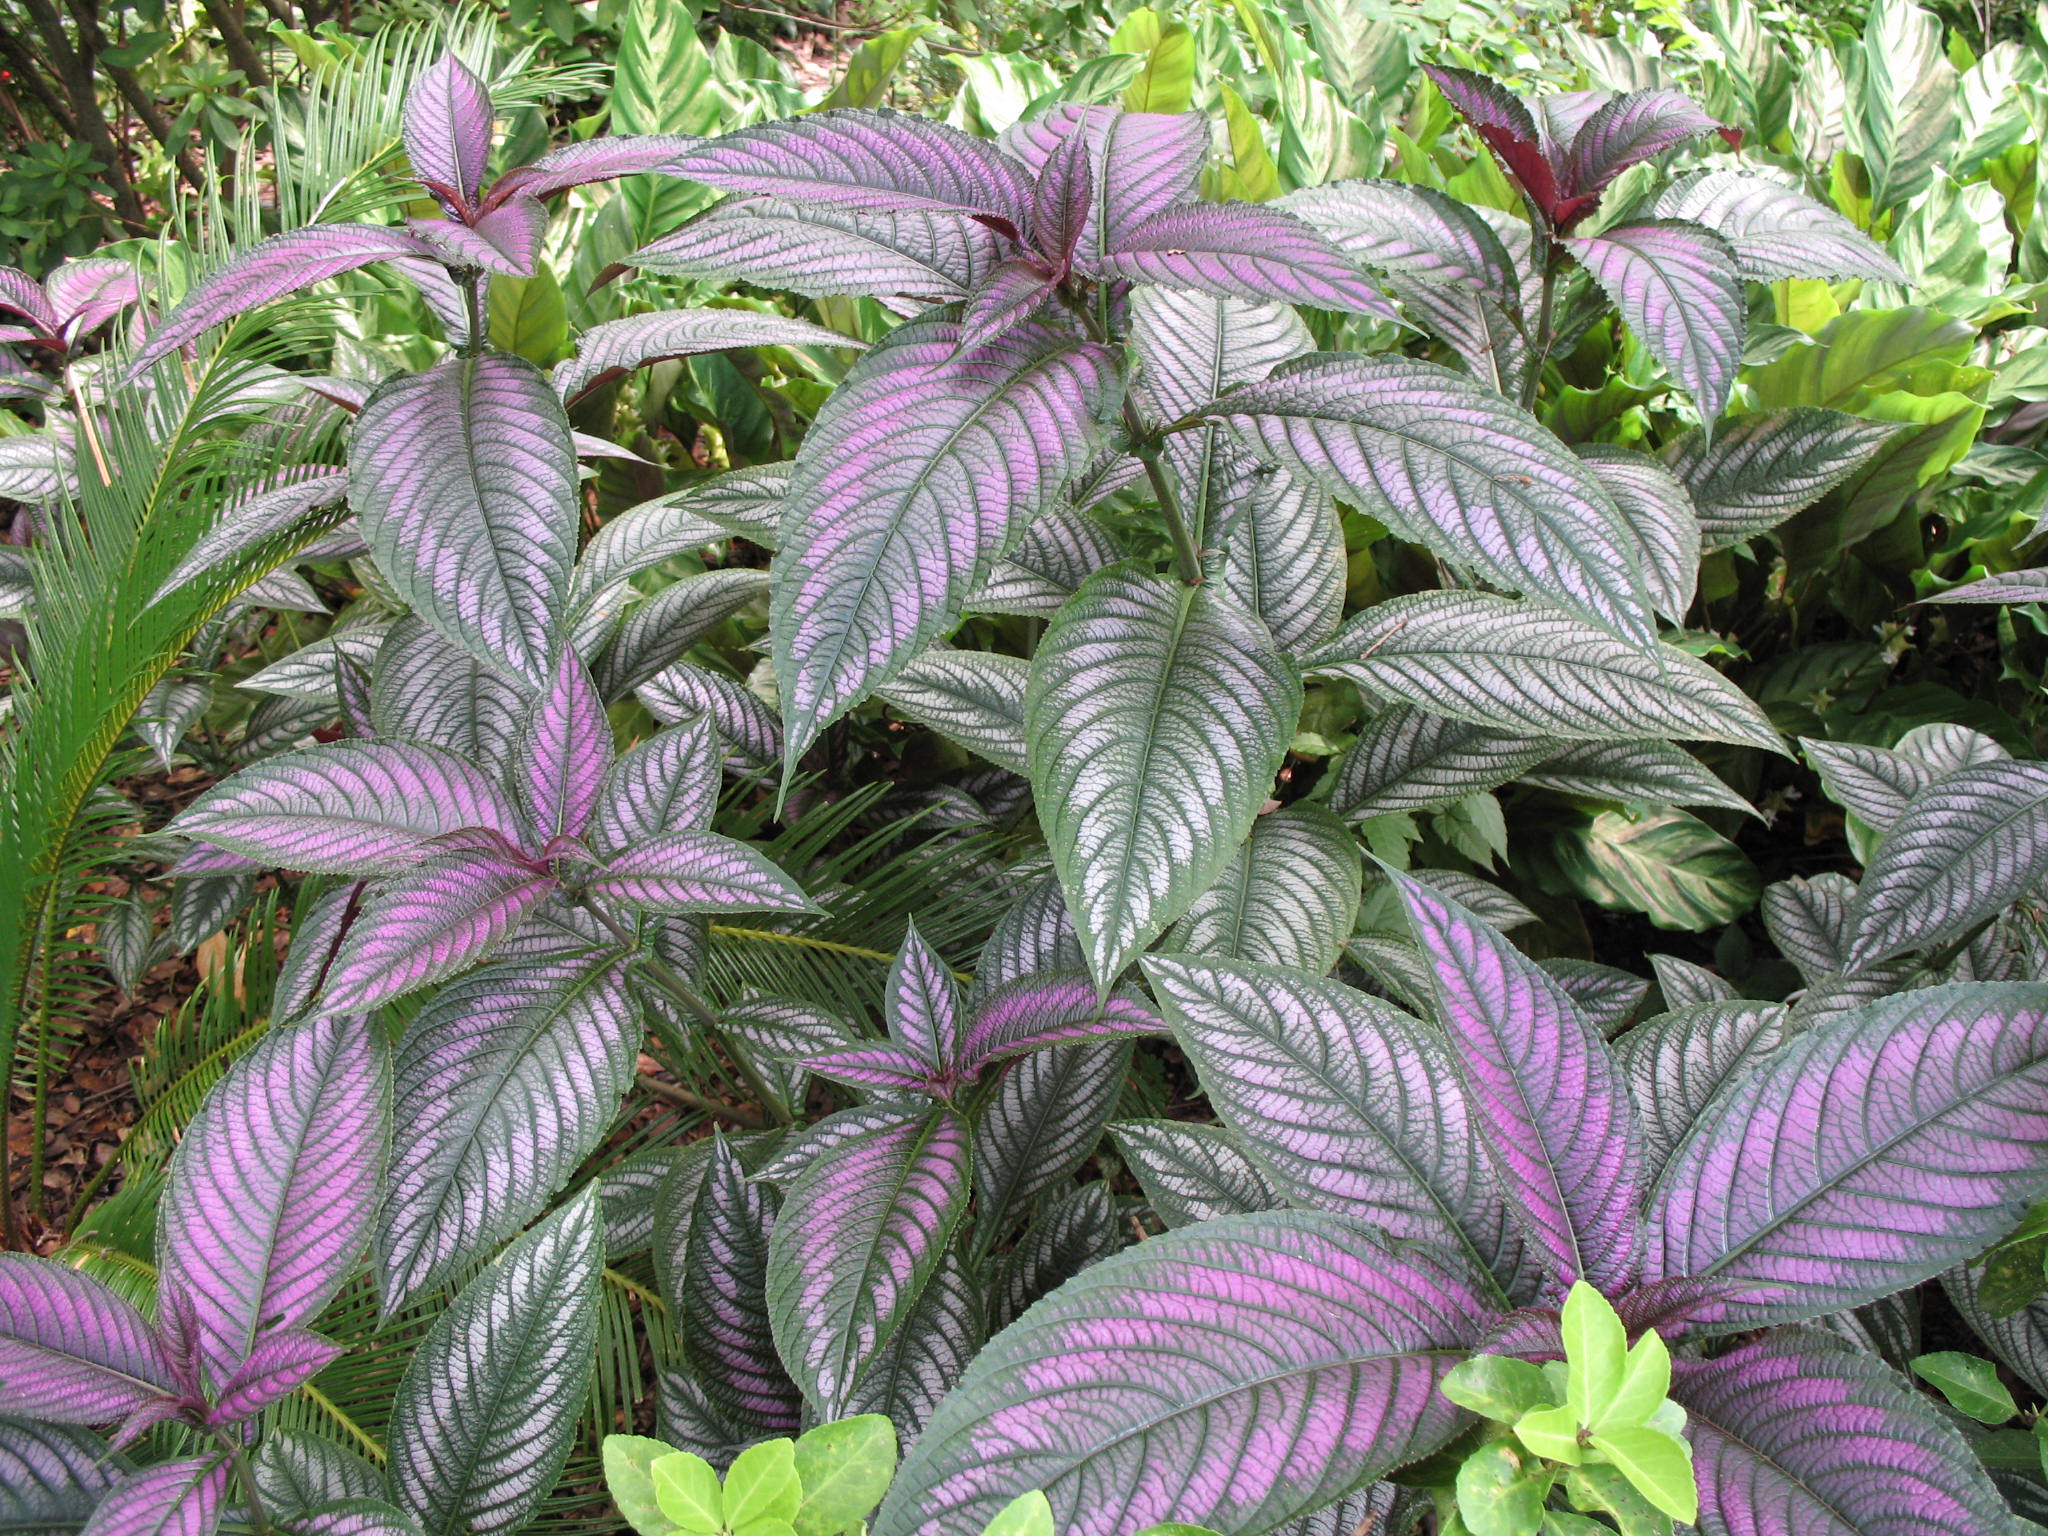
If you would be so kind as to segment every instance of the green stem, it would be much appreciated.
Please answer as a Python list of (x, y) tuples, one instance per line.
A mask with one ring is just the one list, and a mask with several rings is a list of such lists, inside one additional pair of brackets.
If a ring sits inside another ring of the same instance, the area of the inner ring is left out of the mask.
[(720, 1016), (712, 1004), (663, 959), (646, 951), (635, 936), (596, 904), (586, 900), (581, 905), (606, 931), (633, 955), (633, 964), (643, 975), (679, 1004), (704, 1030), (708, 1038), (723, 1049), (747, 1087), (770, 1117), (780, 1124), (791, 1124), (794, 1118), (769, 1089), (744, 1053), (734, 1047), (723, 1030)]
[(485, 273), (478, 269), (457, 270), (453, 276), (463, 294), (469, 325), (468, 341), (458, 350), (463, 356), (479, 356), (487, 347), (488, 318), (484, 295), (487, 278)]
[(215, 1429), (214, 1437), (226, 1451), (246, 1501), (251, 1527), (257, 1536), (269, 1536), (271, 1525), (244, 1449), (229, 1433), (222, 1429)]
[(1537, 333), (1528, 372), (1522, 391), (1522, 404), (1525, 409), (1533, 409), (1554, 337), (1554, 305), (1559, 265), (1559, 251), (1556, 242), (1539, 231), (1539, 237), (1545, 241), (1545, 256)]

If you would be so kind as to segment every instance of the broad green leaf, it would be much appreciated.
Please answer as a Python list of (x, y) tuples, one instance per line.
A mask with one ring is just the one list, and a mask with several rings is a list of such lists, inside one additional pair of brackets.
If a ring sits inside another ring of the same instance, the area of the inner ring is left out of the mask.
[(1955, 1409), (1982, 1423), (1996, 1425), (2009, 1421), (2020, 1411), (2009, 1390), (1998, 1377), (1997, 1368), (1991, 1361), (1964, 1353), (1947, 1351), (1920, 1355), (1911, 1361), (1913, 1373), (1937, 1389)]
[(1533, 1454), (1568, 1465), (1577, 1465), (1583, 1457), (1578, 1437), (1582, 1422), (1576, 1410), (1568, 1406), (1531, 1410), (1515, 1423), (1515, 1435)]
[[(728, 125), (732, 98), (716, 77), (710, 56), (698, 37), (690, 10), (661, 0), (630, 0), (620, 26), (618, 49), (608, 98), (612, 132), (624, 134), (711, 134)], [(689, 214), (713, 201), (708, 189), (666, 176), (629, 177), (619, 191), (626, 216), (628, 250), (675, 228)]]
[(1043, 1492), (1034, 1490), (1020, 1495), (997, 1514), (984, 1528), (982, 1536), (1054, 1536), (1055, 1529), (1050, 1504)]
[(652, 1466), (657, 1460), (677, 1454), (675, 1448), (665, 1441), (634, 1435), (614, 1434), (605, 1436), (602, 1451), (607, 1488), (622, 1515), (644, 1536), (664, 1536), (676, 1525), (662, 1510), (653, 1481)]
[(793, 1521), (798, 1536), (839, 1536), (865, 1520), (886, 1492), (897, 1462), (897, 1433), (889, 1419), (879, 1414), (865, 1414), (821, 1424), (802, 1435), (795, 1445), (795, 1468), (802, 1487), (802, 1502)]
[(1699, 1503), (1689, 1444), (1681, 1437), (1648, 1427), (1616, 1428), (1594, 1433), (1589, 1447), (1617, 1467), (1651, 1504), (1666, 1515), (1689, 1524), (1698, 1519)]
[(1216, 881), (1249, 833), (1284, 756), (1300, 711), (1301, 687), (1260, 622), (1206, 587), (1187, 587), (1127, 562), (1091, 576), (1048, 626), (1033, 662), (1025, 709), (1025, 730), (1040, 821), (1097, 985), (1108, 988), (1130, 960)]
[(1156, 40), (1150, 46), (1142, 69), (1124, 92), (1123, 104), (1126, 111), (1163, 114), (1186, 112), (1191, 105), (1196, 54), (1194, 37), (1187, 27), (1175, 21), (1162, 27)]
[(1482, 1353), (1460, 1364), (1445, 1377), (1441, 1389), (1453, 1402), (1487, 1418), (1510, 1425), (1537, 1408), (1553, 1406), (1552, 1392), (1541, 1367), (1525, 1360)]
[(496, 275), (490, 282), (488, 297), (488, 335), (492, 347), (517, 355), (543, 369), (553, 366), (569, 349), (569, 327), (564, 293), (549, 267), (542, 262), (531, 277)]
[(1458, 1469), (1455, 1485), (1458, 1512), (1472, 1536), (1530, 1536), (1539, 1526), (1550, 1479), (1539, 1467), (1532, 1468), (1508, 1441), (1498, 1439), (1470, 1453)]
[(509, 1246), (498, 1262), (469, 1283), (414, 1350), (394, 1398), (388, 1435), (388, 1477), (394, 1501), (417, 1518), (427, 1536), (499, 1536), (522, 1528), (551, 1489), (569, 1452), (595, 1361), (600, 1280), (605, 1258), (595, 1184)]
[(1598, 1425), (1622, 1385), (1628, 1347), (1625, 1328), (1613, 1308), (1594, 1286), (1580, 1279), (1572, 1285), (1562, 1311), (1561, 1325), (1568, 1366), (1568, 1403), (1584, 1425)]
[(1316, 974), (1327, 973), (1353, 930), (1358, 911), (1361, 867), (1358, 845), (1344, 825), (1318, 804), (1299, 802), (1260, 818), (1216, 883), (1193, 903), (1172, 934), (1168, 946), (1188, 953), (1280, 965)]
[(724, 1520), (737, 1534), (761, 1522), (792, 1523), (803, 1501), (803, 1491), (796, 1467), (794, 1442), (784, 1437), (758, 1443), (736, 1457), (726, 1474), (723, 1488)]
[(725, 1527), (723, 1496), (715, 1470), (703, 1459), (689, 1452), (674, 1451), (652, 1464), (651, 1477), (661, 1511), (674, 1527), (694, 1536), (709, 1536)]
[(1593, 740), (1656, 737), (1725, 741), (1782, 751), (1779, 736), (1755, 704), (1712, 668), (1673, 647), (1635, 647), (1557, 607), (1472, 591), (1440, 591), (1393, 598), (1355, 617), (1333, 640), (1303, 659), (1305, 671), (1348, 678), (1371, 696), (1511, 733)]
[(1579, 893), (1607, 907), (1645, 913), (1659, 927), (1698, 930), (1719, 927), (1751, 909), (1761, 892), (1761, 880), (1747, 856), (1699, 819), (1679, 809), (1662, 809), (1636, 815), (1615, 811), (1602, 812), (1585, 824), (1559, 830), (1553, 845), (1558, 862)]
[(1595, 1430), (1649, 1424), (1667, 1398), (1671, 1380), (1671, 1366), (1668, 1348), (1655, 1328), (1645, 1330), (1631, 1349), (1615, 1393), (1594, 1424)]

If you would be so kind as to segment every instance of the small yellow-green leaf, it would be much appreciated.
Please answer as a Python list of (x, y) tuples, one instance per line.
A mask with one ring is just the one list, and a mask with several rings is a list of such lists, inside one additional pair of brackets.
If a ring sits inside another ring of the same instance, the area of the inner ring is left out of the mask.
[(1668, 1396), (1671, 1374), (1669, 1351), (1661, 1337), (1654, 1329), (1646, 1330), (1629, 1351), (1618, 1390), (1597, 1418), (1588, 1422), (1595, 1431), (1618, 1426), (1634, 1427), (1646, 1424)]
[(1259, 121), (1233, 89), (1224, 84), (1221, 91), (1238, 195), (1245, 200), (1263, 202), (1278, 196), (1282, 189), (1278, 171), (1267, 148)]
[(1473, 1536), (1533, 1536), (1541, 1523), (1543, 1502), (1552, 1478), (1540, 1465), (1531, 1467), (1506, 1440), (1496, 1440), (1472, 1452), (1461, 1465), (1455, 1481), (1458, 1513)]
[(1127, 111), (1178, 114), (1191, 108), (1196, 51), (1193, 35), (1187, 27), (1173, 22), (1163, 28), (1157, 42), (1151, 47), (1145, 65), (1125, 91), (1122, 103)]
[(802, 1492), (796, 1469), (794, 1443), (785, 1437), (759, 1443), (738, 1455), (727, 1472), (723, 1492), (725, 1521), (737, 1532), (747, 1526), (764, 1522), (792, 1523), (802, 1502)]
[(689, 1452), (673, 1451), (651, 1463), (651, 1477), (658, 1508), (674, 1527), (692, 1536), (713, 1536), (725, 1526), (724, 1505), (717, 1475), (709, 1463)]
[(1609, 1513), (1622, 1536), (1671, 1536), (1670, 1519), (1649, 1503), (1618, 1467), (1604, 1464), (1592, 1464), (1567, 1471), (1565, 1485), (1575, 1509), (1587, 1512)]
[(634, 1435), (607, 1435), (601, 1447), (607, 1485), (617, 1509), (642, 1536), (666, 1536), (675, 1524), (663, 1514), (657, 1499), (651, 1472), (653, 1462), (676, 1453), (674, 1447), (660, 1440)]
[(1698, 1519), (1698, 1498), (1690, 1445), (1682, 1439), (1648, 1427), (1616, 1428), (1592, 1437), (1591, 1449), (1624, 1474), (1637, 1491), (1657, 1509), (1676, 1520), (1691, 1524)]
[(1055, 1536), (1052, 1512), (1049, 1501), (1042, 1491), (1033, 1490), (1019, 1496), (995, 1516), (984, 1529), (983, 1536)]
[(1490, 1419), (1511, 1425), (1533, 1410), (1554, 1405), (1554, 1400), (1542, 1369), (1533, 1363), (1504, 1356), (1477, 1355), (1459, 1364), (1444, 1378), (1440, 1389), (1452, 1402)]
[(1938, 1390), (1955, 1409), (1980, 1422), (1996, 1425), (2006, 1422), (2018, 1413), (2017, 1403), (1997, 1375), (1996, 1367), (1988, 1360), (1958, 1352), (1947, 1351), (1921, 1355), (1910, 1363), (1915, 1374)]
[(1516, 1437), (1533, 1454), (1567, 1465), (1577, 1465), (1582, 1459), (1582, 1449), (1578, 1440), (1579, 1420), (1576, 1410), (1566, 1406), (1535, 1410), (1522, 1416), (1514, 1425)]
[(794, 1465), (802, 1488), (802, 1502), (794, 1522), (798, 1536), (839, 1536), (864, 1520), (887, 1491), (897, 1462), (897, 1436), (892, 1422), (881, 1414), (867, 1414), (820, 1424), (796, 1440)]
[(1567, 1403), (1575, 1411), (1581, 1424), (1594, 1425), (1620, 1388), (1628, 1352), (1626, 1330), (1613, 1308), (1596, 1288), (1583, 1280), (1573, 1283), (1562, 1310), (1561, 1325), (1568, 1369)]

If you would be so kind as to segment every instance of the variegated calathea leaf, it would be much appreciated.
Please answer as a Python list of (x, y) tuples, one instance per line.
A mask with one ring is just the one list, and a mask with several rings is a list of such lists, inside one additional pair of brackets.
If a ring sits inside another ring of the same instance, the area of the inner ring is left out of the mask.
[(378, 1227), (376, 1253), (382, 1303), (387, 1315), (523, 1226), (567, 1180), (609, 1128), (634, 1071), (642, 1031), (622, 960), (512, 961), (487, 967), (442, 990), (409, 1024), (395, 1062), (396, 1112), (407, 1133), (398, 1142)]
[(426, 372), (400, 376), (380, 388), (358, 416), (351, 445), (349, 499), (383, 572), (420, 618), (494, 667), (537, 688), (548, 683), (575, 550), (578, 517), (574, 457), (567, 419), (544, 374), (517, 356), (492, 353), (450, 357)]
[(863, 1372), (902, 1326), (935, 1270), (968, 1203), (972, 1156), (965, 1123), (950, 1107), (898, 1108), (880, 1123), (827, 1145), (789, 1185), (769, 1244), (767, 1294), (776, 1348), (807, 1399), (825, 1419), (845, 1414)]
[(1219, 876), (1250, 828), (1272, 785), (1300, 710), (1300, 684), (1278, 655), (1262, 623), (1205, 587), (1187, 587), (1126, 563), (1093, 576), (1048, 627), (1034, 659), (1025, 704), (1025, 728), (1038, 811), (1089, 965), (1105, 990), (1135, 954), (1180, 916)]
[[(1227, 1217), (1153, 1239), (1097, 1263), (1040, 1302), (980, 1353), (924, 1431), (871, 1525), (876, 1536), (907, 1536), (940, 1528), (978, 1529), (1022, 1491), (1044, 1489), (1060, 1530), (1080, 1536), (1114, 1536), (1167, 1519), (1226, 1529), (1263, 1529), (1322, 1504), (1443, 1442), (1460, 1421), (1436, 1383), (1495, 1313), (1472, 1273), (1422, 1245), (1394, 1245), (1370, 1227), (1322, 1211)], [(1266, 1433), (1278, 1421), (1317, 1424), (1315, 1442), (1270, 1446)]]
[(430, 1536), (515, 1532), (529, 1521), (541, 1500), (551, 1491), (568, 1455), (594, 1363), (601, 1275), (605, 1261), (597, 1193), (594, 1184), (512, 1244), (498, 1261), (466, 1286), (414, 1351), (396, 1391), (387, 1438), (389, 1484), (394, 1500)]
[(1711, 667), (1672, 646), (1634, 647), (1558, 608), (1484, 593), (1444, 591), (1390, 599), (1354, 617), (1334, 639), (1302, 660), (1306, 671), (1345, 677), (1373, 697), (1403, 703), (1493, 729), (1537, 736), (1615, 741), (1654, 736), (1725, 741), (1782, 751), (1777, 733), (1754, 703)]
[(1251, 448), (1352, 502), (1402, 535), (1491, 580), (1557, 602), (1634, 643), (1654, 640), (1653, 601), (1624, 516), (1592, 471), (1531, 417), (1472, 379), (1436, 365), (1402, 358), (1316, 356), (1283, 366), (1266, 379), (1228, 394), (1204, 408)]
[(1313, 803), (1299, 802), (1259, 818), (1232, 861), (1210, 889), (1198, 897), (1170, 935), (1167, 947), (1194, 955), (1281, 965), (1315, 974), (1328, 972), (1353, 928), (1359, 908), (1360, 860), (1356, 841), (1334, 815)]
[(803, 442), (787, 496), (771, 623), (791, 770), (818, 732), (893, 675), (956, 619), (967, 596), (1090, 456), (1100, 419), (1114, 404), (1118, 384), (1106, 350), (1048, 322), (1029, 322), (968, 357), (956, 356), (957, 326), (944, 319), (905, 325), (853, 367)]

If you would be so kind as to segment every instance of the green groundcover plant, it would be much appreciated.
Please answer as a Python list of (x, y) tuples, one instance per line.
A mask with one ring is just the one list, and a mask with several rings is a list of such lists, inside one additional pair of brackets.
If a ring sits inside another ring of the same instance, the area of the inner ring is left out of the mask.
[[(0, 1524), (93, 1536), (637, 1529), (645, 1536), (1177, 1536), (1418, 1530), (1448, 1536), (2038, 1530), (2048, 1486), (2015, 1386), (2048, 1395), (2047, 769), (2034, 757), (2041, 577), (2022, 563), (2040, 496), (2035, 161), (2043, 54), (2017, 42), (1973, 54), (1908, 5), (1799, 44), (1811, 81), (1740, 7), (1579, 43), (1562, 90), (1478, 72), (1483, 38), (1422, 68), (1398, 19), (1328, 5), (1294, 19), (1250, 5), (1178, 21), (1137, 9), (1064, 85), (978, 57), (947, 119), (880, 108), (881, 84), (807, 104), (752, 55), (633, 8), (612, 126), (556, 147), (503, 117), (487, 47), (352, 55), (403, 89), (280, 138), (285, 158), (360, 151), (339, 191), (254, 240), (262, 210), (215, 208), (218, 262), (171, 241), (0, 276), (23, 432), (0, 440), (0, 490), (23, 509), (0, 571), (27, 659), (0, 737), (17, 889), (8, 1044), (44, 1103), (88, 947), (125, 988), (165, 955), (234, 942), (232, 961), (161, 1035), (119, 1190), (55, 1258), (0, 1254)], [(1723, 939), (1642, 977), (1553, 951), (1572, 899)], [(1843, 857), (1768, 884), (1736, 837), (1817, 785)], [(1978, 695), (1911, 673), (1909, 623), (1977, 634), (2002, 675)], [(196, 767), (174, 813), (139, 828), (116, 777)], [(695, 70), (688, 111), (653, 111), (655, 66)], [(855, 56), (883, 83), (924, 33)], [(401, 216), (364, 189), (402, 152)], [(1923, 1352), (1918, 1297), (1947, 1309)]]

